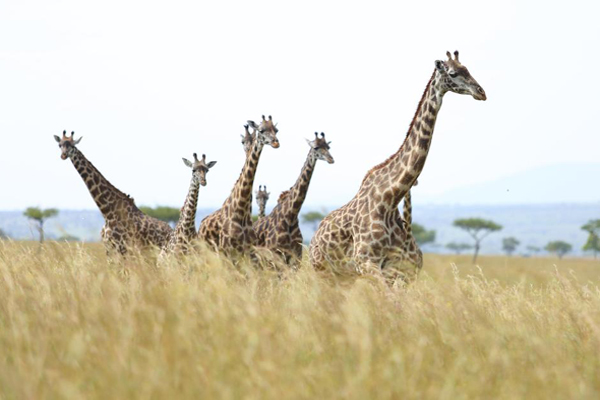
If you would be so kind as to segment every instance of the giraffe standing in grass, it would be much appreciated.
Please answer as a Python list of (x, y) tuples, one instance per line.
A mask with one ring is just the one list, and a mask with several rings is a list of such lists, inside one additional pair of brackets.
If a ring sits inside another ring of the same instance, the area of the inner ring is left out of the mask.
[(329, 151), (329, 143), (322, 132), (320, 138), (315, 131), (315, 140), (308, 142), (310, 148), (299, 177), (294, 185), (288, 190), (281, 194), (275, 207), (267, 217), (259, 219), (255, 224), (254, 228), (257, 238), (257, 246), (265, 247), (275, 252), (282, 254), (288, 264), (293, 257), (300, 259), (302, 255), (302, 246), (303, 238), (299, 226), (298, 215), (305, 199), (317, 160), (323, 160), (333, 165), (334, 160)]
[(266, 184), (264, 187), (264, 190), (262, 185), (260, 185), (258, 190), (256, 192), (256, 200), (259, 207), (258, 219), (264, 218), (265, 216), (266, 205), (269, 199), (270, 194), (267, 190)]
[(132, 198), (115, 188), (77, 148), (82, 138), (75, 140), (73, 131), (69, 137), (64, 130), (62, 137), (54, 136), (61, 150), (61, 158), (65, 160), (69, 158), (86, 185), (93, 199), (100, 210), (105, 220), (105, 224), (101, 232), (102, 240), (109, 254), (116, 252), (123, 255), (133, 247), (141, 248), (151, 246), (162, 247), (167, 243), (171, 229), (167, 223), (148, 216), (138, 209)]
[(203, 154), (201, 159), (198, 159), (197, 154), (193, 153), (193, 162), (192, 162), (183, 157), (183, 161), (186, 166), (192, 169), (192, 177), (187, 195), (177, 224), (175, 228), (171, 233), (168, 243), (161, 251), (161, 257), (169, 253), (187, 253), (191, 242), (196, 238), (196, 233), (195, 222), (199, 189), (200, 186), (206, 186), (206, 175), (210, 169), (216, 164), (216, 161), (206, 162), (206, 155)]
[(310, 249), (310, 261), (315, 268), (320, 269), (330, 266), (339, 271), (354, 269), (360, 273), (367, 271), (382, 271), (389, 276), (396, 276), (406, 280), (411, 280), (416, 277), (421, 264), (411, 259), (404, 249), (407, 233), (399, 213), (398, 206), (415, 182), (423, 169), (430, 147), (435, 123), (445, 94), (450, 91), (460, 94), (470, 95), (477, 100), (486, 100), (485, 92), (459, 60), (458, 52), (454, 52), (454, 60), (449, 52), (447, 61), (436, 60), (434, 71), (426, 87), (405, 139), (399, 150), (385, 161), (367, 172), (358, 192), (350, 202), (329, 214), (320, 224), (311, 242)]
[[(245, 163), (240, 175), (231, 192), (221, 208), (205, 218), (202, 222), (198, 234), (199, 238), (207, 242), (216, 248), (231, 254), (243, 254), (249, 251), (256, 243), (256, 237), (252, 228), (251, 214), (252, 210), (252, 188), (257, 167), (264, 146), (269, 145), (274, 148), (279, 148), (279, 143), (277, 136), (278, 130), (271, 117), (267, 119), (263, 116), (262, 122), (258, 125), (252, 121), (248, 121), (249, 126), (253, 127), (255, 136), (247, 154)], [(245, 129), (248, 135), (248, 128)]]

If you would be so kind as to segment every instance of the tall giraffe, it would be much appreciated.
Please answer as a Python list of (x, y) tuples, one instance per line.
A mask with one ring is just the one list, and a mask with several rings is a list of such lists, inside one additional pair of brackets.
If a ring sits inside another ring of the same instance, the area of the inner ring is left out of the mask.
[(301, 258), (302, 254), (302, 244), (303, 238), (299, 226), (298, 215), (305, 199), (317, 160), (323, 160), (333, 165), (334, 160), (329, 151), (330, 142), (326, 141), (324, 133), (319, 137), (315, 131), (315, 140), (308, 142), (310, 149), (297, 181), (289, 190), (281, 194), (275, 207), (267, 217), (259, 219), (255, 224), (254, 228), (257, 238), (257, 246), (261, 246), (282, 254), (288, 263), (292, 257)]
[(231, 192), (221, 208), (203, 219), (198, 234), (199, 238), (209, 243), (213, 246), (229, 253), (243, 253), (255, 246), (256, 238), (252, 226), (251, 212), (252, 208), (252, 188), (257, 167), (264, 145), (269, 145), (274, 148), (279, 148), (279, 143), (277, 136), (278, 130), (271, 117), (267, 119), (263, 116), (259, 126), (251, 120), (247, 122), (254, 130), (255, 136), (240, 175)]
[(258, 219), (264, 218), (266, 214), (265, 213), (266, 205), (269, 199), (270, 195), (270, 194), (267, 190), (266, 184), (264, 187), (264, 190), (262, 185), (260, 185), (258, 190), (256, 192), (256, 200), (259, 207)]
[(192, 169), (192, 177), (187, 195), (177, 224), (175, 228), (171, 233), (167, 245), (161, 250), (161, 256), (170, 253), (187, 253), (190, 243), (196, 236), (195, 219), (196, 215), (198, 195), (200, 186), (206, 186), (206, 174), (216, 163), (216, 161), (206, 162), (206, 156), (204, 153), (199, 161), (196, 152), (193, 156), (194, 161), (192, 162), (183, 157), (183, 161), (186, 166)]
[(61, 159), (65, 160), (69, 158), (86, 185), (93, 199), (100, 210), (105, 220), (105, 224), (101, 232), (102, 241), (110, 254), (115, 250), (121, 254), (125, 254), (130, 247), (145, 247), (150, 245), (161, 247), (167, 243), (171, 229), (167, 223), (148, 216), (138, 209), (132, 198), (115, 188), (77, 148), (82, 138), (74, 140), (74, 131), (69, 137), (64, 130), (62, 138), (54, 134), (55, 139), (59, 144), (61, 151)]
[(368, 171), (362, 182), (359, 191), (350, 202), (328, 215), (321, 223), (311, 242), (310, 249), (310, 259), (313, 266), (320, 269), (329, 264), (335, 269), (342, 270), (354, 267), (357, 271), (393, 269), (400, 276), (404, 276), (409, 279), (417, 275), (419, 265), (414, 264), (401, 249), (406, 235), (399, 215), (398, 204), (403, 199), (422, 171), (428, 154), (436, 120), (444, 96), (448, 91), (472, 96), (475, 100), (486, 100), (486, 93), (470, 74), (466, 67), (459, 62), (458, 52), (456, 50), (454, 60), (448, 51), (448, 61), (435, 60), (435, 69), (426, 87), (405, 139), (399, 150), (385, 161)]

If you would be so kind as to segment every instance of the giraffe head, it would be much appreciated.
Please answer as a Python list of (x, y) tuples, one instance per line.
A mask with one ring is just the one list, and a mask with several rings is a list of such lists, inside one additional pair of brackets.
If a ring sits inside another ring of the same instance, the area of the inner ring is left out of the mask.
[(81, 141), (82, 137), (74, 141), (74, 132), (71, 132), (71, 136), (67, 136), (66, 130), (62, 133), (62, 138), (56, 135), (54, 135), (55, 140), (59, 143), (59, 147), (61, 150), (61, 159), (65, 160), (71, 156), (74, 150), (76, 145)]
[(483, 89), (471, 75), (466, 67), (459, 62), (459, 55), (458, 51), (454, 51), (454, 60), (449, 52), (446, 53), (448, 59), (447, 61), (437, 60), (435, 62), (436, 69), (441, 78), (438, 84), (441, 85), (443, 91), (450, 91), (461, 94), (470, 95), (477, 100), (486, 100), (486, 95)]
[(193, 153), (194, 162), (189, 161), (185, 158), (182, 159), (185, 165), (193, 169), (193, 179), (201, 185), (206, 187), (206, 175), (209, 169), (213, 167), (216, 163), (216, 161), (206, 162), (206, 157), (204, 153), (199, 161), (196, 153)]
[(269, 145), (274, 148), (278, 148), (280, 144), (277, 136), (278, 130), (276, 126), (273, 122), (271, 116), (269, 115), (267, 120), (263, 114), (261, 123), (258, 125), (253, 121), (248, 121), (248, 125), (255, 130), (255, 137), (264, 145)]
[(260, 208), (264, 210), (266, 206), (266, 204), (269, 199), (270, 194), (267, 190), (266, 185), (264, 186), (264, 190), (262, 185), (260, 185), (258, 190), (256, 192), (256, 200)]
[(329, 151), (330, 147), (329, 144), (332, 143), (325, 140), (325, 134), (321, 131), (321, 138), (316, 131), (315, 133), (315, 138), (312, 142), (307, 139), (307, 143), (311, 146), (311, 154), (318, 160), (322, 160), (326, 161), (330, 164), (334, 164), (334, 160)]
[(256, 136), (256, 130), (254, 130), (251, 134), (249, 130), (249, 125), (244, 125), (245, 131), (245, 135), (240, 135), (241, 137), (241, 142), (244, 148), (244, 150), (246, 154), (250, 152)]

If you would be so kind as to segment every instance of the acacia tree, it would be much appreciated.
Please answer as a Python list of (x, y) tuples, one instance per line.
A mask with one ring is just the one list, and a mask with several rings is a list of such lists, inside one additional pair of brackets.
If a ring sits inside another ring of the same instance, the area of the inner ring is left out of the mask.
[(502, 247), (505, 253), (510, 256), (516, 249), (520, 244), (520, 241), (513, 237), (506, 237), (508, 238), (503, 238), (502, 243)]
[(465, 219), (456, 219), (453, 224), (454, 226), (464, 230), (475, 240), (474, 249), (473, 263), (476, 263), (477, 258), (480, 248), (481, 241), (491, 233), (501, 230), (502, 226), (492, 221), (479, 218), (469, 218)]
[(325, 218), (325, 216), (323, 213), (316, 211), (312, 211), (302, 214), (301, 219), (302, 217), (302, 222), (310, 224), (313, 226), (313, 230), (316, 230), (321, 220)]
[(537, 254), (538, 253), (541, 251), (541, 248), (536, 246), (530, 245), (529, 244), (526, 248), (529, 252)]
[(165, 206), (158, 206), (154, 208), (146, 206), (140, 206), (140, 210), (144, 213), (159, 220), (169, 223), (172, 227), (176, 224), (179, 219), (180, 215), (180, 210), (177, 208)]
[(446, 243), (446, 248), (453, 251), (458, 255), (462, 253), (462, 252), (470, 249), (474, 247), (472, 245), (465, 243), (461, 243), (451, 242), (447, 244)]
[(29, 207), (24, 211), (23, 215), (29, 219), (37, 222), (37, 227), (39, 234), (39, 240), (42, 244), (44, 240), (44, 224), (46, 220), (53, 217), (57, 215), (59, 211), (53, 208), (43, 210), (39, 208), (35, 207)]
[(559, 258), (560, 259), (562, 259), (565, 254), (569, 253), (572, 249), (572, 245), (566, 242), (562, 241), (553, 241), (551, 242), (550, 242), (546, 245), (545, 250), (551, 253), (555, 253)]
[(421, 224), (412, 223), (412, 228), (413, 234), (417, 243), (421, 246), (435, 242), (436, 236), (436, 230), (426, 230)]
[(580, 228), (589, 233), (587, 241), (583, 247), (583, 251), (589, 251), (593, 252), (594, 258), (597, 258), (597, 255), (600, 250), (600, 220), (591, 220)]

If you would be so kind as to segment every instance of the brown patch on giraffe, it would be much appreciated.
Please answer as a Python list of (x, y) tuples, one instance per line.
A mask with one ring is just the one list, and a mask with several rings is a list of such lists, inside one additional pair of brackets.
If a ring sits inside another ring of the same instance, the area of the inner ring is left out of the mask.
[[(401, 179), (401, 183), (408, 186), (414, 181), (415, 177), (409, 173), (407, 172), (405, 172)], [(395, 196), (396, 198), (399, 193), (395, 193)]]
[(419, 156), (417, 160), (415, 162), (415, 169), (422, 170), (426, 161), (428, 155), (424, 154), (420, 156)]

